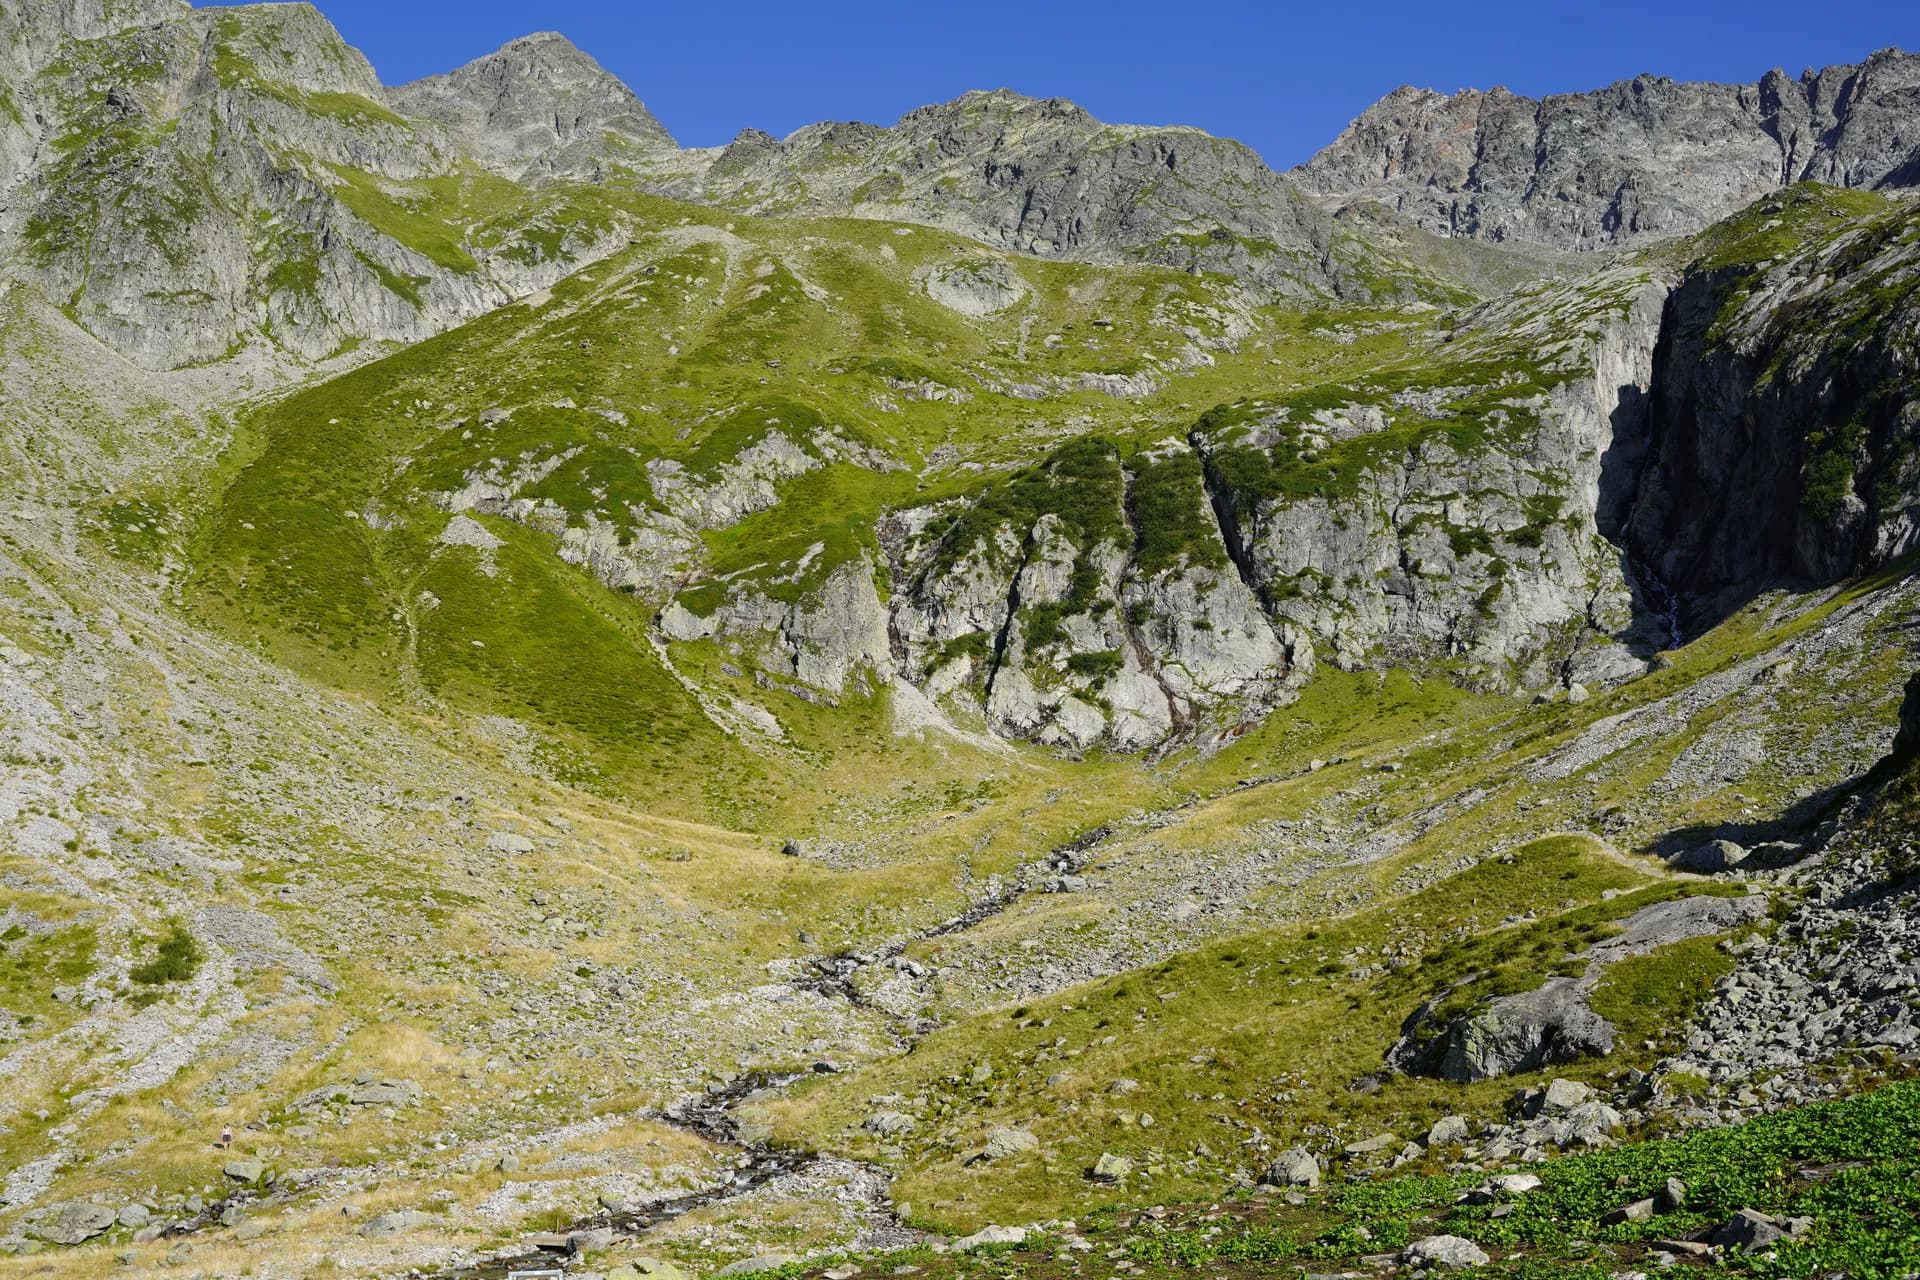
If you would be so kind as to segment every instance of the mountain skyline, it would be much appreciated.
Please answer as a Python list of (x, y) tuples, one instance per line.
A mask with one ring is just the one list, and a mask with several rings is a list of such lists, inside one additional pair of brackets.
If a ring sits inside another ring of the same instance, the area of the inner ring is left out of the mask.
[[(851, 120), (888, 124), (920, 105), (1002, 87), (1036, 98), (1068, 97), (1104, 120), (1195, 127), (1244, 142), (1277, 170), (1303, 163), (1371, 103), (1403, 86), (1449, 92), (1500, 87), (1525, 96), (1581, 92), (1646, 74), (1686, 81), (1751, 84), (1776, 66), (1794, 77), (1806, 68), (1860, 61), (1880, 48), (1920, 48), (1920, 19), (1896, 4), (1852, 3), (1827, 7), (1813, 30), (1787, 4), (1643, 6), (1545, 16), (1516, 2), (1479, 7), (1469, 16), (1401, 2), (1355, 11), (1218, 3), (1189, 8), (1174, 39), (1154, 39), (1147, 5), (1049, 7), (1043, 14), (1000, 2), (970, 7), (962, 18), (860, 4), (788, 12), (771, 5), (721, 11), (694, 7), (636, 15), (620, 6), (578, 2), (530, 11), (494, 0), (458, 5), (431, 0), (400, 12), (365, 0), (326, 5), (326, 14), (392, 85), (442, 73), (537, 29), (563, 33), (636, 91), (684, 147), (721, 146), (747, 128), (781, 137), (816, 120)], [(1089, 53), (1066, 62), (1045, 53), (1070, 35)], [(1231, 43), (1212, 37), (1226, 28), (1238, 33)]]

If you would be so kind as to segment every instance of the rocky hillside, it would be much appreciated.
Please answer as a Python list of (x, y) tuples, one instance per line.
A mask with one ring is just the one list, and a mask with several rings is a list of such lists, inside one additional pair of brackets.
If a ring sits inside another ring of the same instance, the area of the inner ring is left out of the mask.
[[(414, 120), (396, 113), (367, 61), (307, 4), (256, 5), (192, 11), (173, 5), (78, 7), (26, 0), (2, 19), (19, 27), (9, 98), (19, 109), (0, 112), (11, 194), (0, 222), (0, 253), (91, 332), (132, 361), (156, 370), (221, 360), (251, 347), (308, 363), (349, 351), (364, 340), (412, 341), (546, 284), (619, 243), (619, 214), (584, 188), (556, 188), (537, 194), (490, 173), (467, 153), (472, 123), (457, 105), (487, 79), (484, 68), (414, 91), (427, 116)], [(589, 172), (609, 131), (647, 122), (643, 108), (555, 82), (537, 66), (525, 70), (556, 96), (572, 101), (588, 141), (529, 138), (514, 115), (497, 113), (480, 158), (507, 168)]]
[(1045, 257), (1100, 261), (1141, 261), (1239, 275), (1292, 295), (1364, 288), (1355, 252), (1315, 205), (1243, 145), (1193, 130), (1106, 125), (1069, 101), (1033, 99), (1002, 90), (968, 94), (953, 102), (912, 111), (891, 128), (855, 123), (815, 124), (780, 140), (750, 130), (719, 151), (688, 153), (677, 162), (690, 171), (659, 186), (665, 193), (760, 213), (844, 214), (924, 223), (1018, 252)]
[(1873, 191), (1920, 184), (1920, 149), (1910, 125), (1920, 101), (1920, 57), (1889, 48), (1858, 64), (1808, 71), (1797, 81), (1776, 68), (1751, 86), (1680, 82), (1646, 75), (1596, 91), (1532, 99), (1499, 88), (1446, 95), (1406, 86), (1362, 114), (1334, 143), (1288, 175), (1314, 193), (1335, 201), (1378, 200), (1431, 231), (1495, 241), (1526, 241), (1572, 249), (1596, 249), (1697, 231), (1767, 193), (1803, 180)]
[[(1920, 703), (1920, 202), (1903, 190), (1795, 181), (1676, 236), (1595, 255), (1428, 231), (1374, 200), (1319, 202), (1239, 148), (1192, 131), (1108, 127), (1065, 103), (981, 93), (903, 119), (681, 151), (635, 96), (559, 36), (531, 37), (449, 75), (390, 90), (309, 6), (0, 0), (0, 1072), (0, 1280), (134, 1275), (499, 1277), (554, 1266), (603, 1280), (767, 1273), (771, 1280), (1182, 1280), (1199, 1273), (1616, 1277), (1693, 1264), (1751, 1277), (1904, 1277), (1920, 1265), (1920, 970), (1914, 965)], [(1913, 134), (1888, 56), (1805, 94), (1835, 158)]]

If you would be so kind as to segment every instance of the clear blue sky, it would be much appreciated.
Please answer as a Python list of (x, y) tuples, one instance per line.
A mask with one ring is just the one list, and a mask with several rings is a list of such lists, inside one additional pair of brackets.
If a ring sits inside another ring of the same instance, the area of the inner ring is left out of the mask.
[(1751, 81), (1776, 64), (1789, 70), (1858, 60), (1879, 47), (1920, 48), (1920, 3), (1915, 0), (1611, 0), (1451, 0), (1296, 3), (1292, 0), (1037, 0), (823, 0), (769, 3), (758, 0), (545, 0), (318, 0), (319, 6), (392, 84), (451, 68), (532, 30), (560, 30), (627, 82), (684, 145), (718, 145), (749, 125), (780, 136), (815, 120), (846, 119), (891, 123), (907, 110), (976, 88), (1009, 87), (1031, 95), (1069, 97), (1110, 122), (1193, 125), (1249, 143), (1281, 169), (1308, 157), (1369, 103), (1404, 82), (1444, 90), (1497, 85), (1530, 95), (1590, 89), (1645, 71), (1683, 79)]

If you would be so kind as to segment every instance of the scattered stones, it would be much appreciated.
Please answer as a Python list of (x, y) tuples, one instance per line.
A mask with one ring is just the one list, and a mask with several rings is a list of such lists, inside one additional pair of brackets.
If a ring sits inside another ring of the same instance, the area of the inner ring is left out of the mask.
[(864, 1122), (863, 1127), (866, 1131), (880, 1137), (897, 1137), (912, 1132), (917, 1124), (913, 1117), (897, 1111), (882, 1111), (871, 1116)]

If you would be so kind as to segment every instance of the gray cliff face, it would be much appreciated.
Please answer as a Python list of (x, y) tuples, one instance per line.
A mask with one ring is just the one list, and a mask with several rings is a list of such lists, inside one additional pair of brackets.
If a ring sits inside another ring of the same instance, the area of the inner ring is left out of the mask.
[(1606, 461), (1621, 434), (1638, 439), (1668, 282), (1643, 268), (1621, 268), (1564, 287), (1483, 307), (1448, 343), (1446, 360), (1416, 385), (1361, 384), (1317, 392), (1308, 404), (1257, 402), (1208, 415), (1193, 432), (1237, 557), (1278, 622), (1301, 631), (1340, 666), (1357, 667), (1381, 652), (1415, 659), (1461, 659), (1485, 683), (1537, 688), (1619, 679), (1642, 668), (1632, 653), (1636, 602), (1616, 549), (1599, 534)]
[(1895, 754), (1920, 755), (1920, 672), (1917, 672), (1906, 684), (1901, 710), (1899, 731), (1895, 746)]
[(389, 102), (404, 115), (438, 124), (463, 148), (489, 169), (515, 180), (563, 178), (600, 181), (625, 158), (675, 149), (674, 139), (628, 88), (558, 33), (544, 33), (522, 38), (447, 75), (424, 79), (391, 91)]
[[(1605, 530), (1620, 540), (1648, 580), (1673, 602), (1682, 631), (1694, 635), (1766, 585), (1779, 582), (1828, 582), (1886, 564), (1920, 546), (1920, 357), (1910, 336), (1920, 327), (1920, 253), (1909, 216), (1887, 216), (1756, 266), (1732, 265), (1694, 273), (1670, 299), (1656, 362), (1644, 462), (1619, 527)], [(1742, 220), (1762, 233), (1798, 217), (1824, 217), (1817, 195), (1797, 190), (1750, 211)]]
[(967, 510), (923, 509), (901, 513), (888, 531), (896, 585), (891, 627), (900, 674), (934, 698), (977, 704), (994, 732), (1079, 752), (1101, 744), (1124, 752), (1151, 749), (1175, 737), (1192, 740), (1230, 732), (1293, 698), (1313, 672), (1314, 650), (1304, 635), (1269, 618), (1231, 562), (1202, 483), (1200, 463), (1184, 441), (1175, 438), (1122, 463), (1109, 445), (1094, 440), (1067, 447), (1036, 469), (1010, 479)]
[(1069, 102), (996, 91), (970, 93), (953, 102), (915, 110), (891, 128), (843, 123), (809, 126), (781, 141), (751, 130), (720, 151), (681, 153), (676, 171), (653, 180), (663, 193), (760, 212), (840, 214), (918, 222), (1030, 255), (1097, 261), (1147, 261), (1183, 268), (1229, 271), (1287, 293), (1325, 291), (1344, 282), (1327, 258), (1339, 234), (1325, 214), (1244, 146), (1190, 129), (1106, 125)]
[(1911, 128), (1920, 107), (1920, 57), (1888, 49), (1860, 64), (1834, 67), (1793, 80), (1776, 69), (1755, 85), (1687, 84), (1647, 75), (1591, 93), (1530, 99), (1499, 89), (1445, 95), (1411, 88), (1399, 89), (1361, 115), (1334, 143), (1289, 175), (1309, 191), (1343, 202), (1359, 199), (1384, 203), (1430, 231), (1494, 241), (1529, 241), (1570, 249), (1593, 249), (1697, 231), (1770, 191), (1804, 179), (1866, 189), (1920, 183), (1920, 141)]

